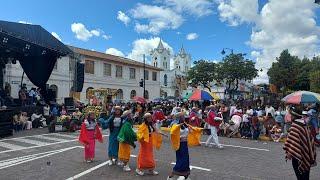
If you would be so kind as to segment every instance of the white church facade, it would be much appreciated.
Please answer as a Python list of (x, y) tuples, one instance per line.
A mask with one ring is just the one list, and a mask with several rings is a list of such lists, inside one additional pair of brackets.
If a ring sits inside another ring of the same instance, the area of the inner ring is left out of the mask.
[[(182, 97), (183, 92), (186, 90), (188, 85), (186, 75), (187, 77), (187, 73), (191, 66), (191, 55), (186, 52), (183, 45), (180, 50), (177, 54), (172, 57), (168, 48), (164, 48), (161, 38), (157, 48), (153, 49), (150, 54), (151, 58), (151, 65), (164, 70), (160, 72), (160, 79), (161, 97), (166, 97), (171, 96), (178, 97)], [(174, 67), (170, 69), (171, 60), (173, 60)]]

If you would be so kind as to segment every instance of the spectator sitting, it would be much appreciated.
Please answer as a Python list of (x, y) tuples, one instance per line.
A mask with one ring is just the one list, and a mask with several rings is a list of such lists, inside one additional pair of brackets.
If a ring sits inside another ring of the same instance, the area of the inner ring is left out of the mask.
[(13, 116), (13, 125), (15, 132), (21, 131), (22, 129), (22, 124), (19, 119), (18, 115), (17, 114)]
[(37, 112), (33, 113), (31, 117), (32, 125), (33, 128), (43, 128), (45, 126), (46, 122), (45, 122), (46, 120), (41, 113)]
[(32, 128), (32, 122), (28, 120), (29, 118), (27, 116), (27, 112), (21, 112), (19, 117), (20, 123), (21, 121), (23, 125), (23, 129), (27, 129), (28, 130)]

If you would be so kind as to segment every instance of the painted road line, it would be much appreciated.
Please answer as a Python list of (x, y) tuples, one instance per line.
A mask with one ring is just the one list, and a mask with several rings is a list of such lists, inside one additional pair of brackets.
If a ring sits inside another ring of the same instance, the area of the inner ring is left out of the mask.
[[(20, 139), (21, 137), (18, 137), (14, 138), (9, 138), (1, 139), (0, 142), (6, 141), (9, 140)], [(22, 136), (24, 137), (23, 138), (32, 137), (39, 136), (37, 135), (32, 135), (30, 136)], [(54, 134), (58, 134), (56, 133), (49, 133), (47, 134), (40, 134), (43, 135), (47, 135)]]
[(67, 140), (53, 137), (38, 135), (40, 136), (34, 136), (34, 138), (46, 140), (57, 141), (58, 142), (65, 141)]
[[(231, 147), (238, 148), (247, 149), (260, 151), (264, 151), (268, 152), (271, 150), (258, 148), (251, 147), (241, 146), (235, 145), (225, 144), (221, 144), (222, 146)], [(210, 145), (216, 145), (214, 143), (210, 143)], [(205, 144), (205, 142), (201, 142), (201, 144)]]
[(17, 158), (11, 159), (11, 161), (6, 160), (3, 162), (0, 161), (0, 170), (3, 169), (14, 166), (28, 162), (39, 159), (46, 157), (63, 152), (77, 148), (82, 147), (80, 146), (72, 146), (74, 147), (70, 147), (58, 150), (50, 151), (43, 153), (41, 153), (30, 155)]
[[(49, 146), (54, 145), (65, 143), (78, 141), (78, 139), (75, 139), (71, 140), (67, 140), (59, 142), (51, 143), (44, 145), (34, 146), (26, 147), (22, 147), (22, 145), (20, 149), (13, 149), (2, 151), (1, 150), (0, 154), (11, 152), (24, 150), (36, 148)], [(108, 135), (103, 135), (103, 137), (110, 136)], [(1, 141), (0, 144), (2, 143)], [(11, 145), (10, 143), (9, 145)]]
[(78, 174), (67, 179), (65, 180), (72, 180), (77, 179), (87, 174), (91, 173), (91, 172), (100, 168), (108, 164), (110, 162), (108, 161), (105, 162), (100, 164), (89, 169)]
[(50, 144), (51, 143), (39, 141), (30, 139), (22, 138), (18, 139), (12, 140), (13, 141), (21, 142), (29, 144), (31, 144), (39, 146)]
[(57, 136), (63, 137), (70, 138), (74, 139), (79, 137), (76, 135), (70, 135), (57, 133), (52, 135)]
[[(193, 170), (191, 169), (196, 169), (204, 171), (206, 171), (210, 172), (212, 170), (210, 169), (205, 168), (201, 167), (195, 166), (190, 165), (190, 169)], [(172, 161), (171, 165), (175, 165), (177, 163), (173, 162)]]
[(0, 142), (0, 146), (5, 148), (8, 149), (13, 150), (25, 148), (22, 146), (16, 145), (4, 142)]

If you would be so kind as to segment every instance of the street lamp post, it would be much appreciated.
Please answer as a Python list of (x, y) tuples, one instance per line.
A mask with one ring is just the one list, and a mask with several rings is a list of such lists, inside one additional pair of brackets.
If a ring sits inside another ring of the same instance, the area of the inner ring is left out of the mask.
[(223, 48), (223, 50), (221, 52), (222, 56), (223, 55), (227, 52), (224, 50), (230, 50), (232, 55), (233, 53), (233, 49), (227, 48)]
[(144, 72), (143, 75), (144, 73), (143, 77), (144, 75), (143, 80), (143, 98), (147, 98), (145, 97), (145, 93), (146, 89), (145, 91), (146, 87), (145, 78), (146, 73), (145, 75), (146, 71), (145, 67), (146, 69), (145, 59), (145, 54), (143, 54), (143, 68)]

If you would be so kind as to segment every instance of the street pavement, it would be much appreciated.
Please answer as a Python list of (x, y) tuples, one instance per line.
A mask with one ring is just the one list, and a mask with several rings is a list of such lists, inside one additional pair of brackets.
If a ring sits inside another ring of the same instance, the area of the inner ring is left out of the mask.
[[(44, 130), (38, 130), (36, 134), (29, 132), (23, 135), (23, 132), (11, 138), (0, 139), (0, 179), (11, 180), (33, 180), (37, 179), (42, 180), (51, 180), (79, 179), (84, 180), (89, 179), (132, 180), (145, 179), (165, 180), (174, 165), (175, 159), (175, 154), (171, 147), (169, 139), (165, 137), (160, 151), (155, 150), (156, 168), (159, 172), (159, 176), (146, 175), (142, 177), (138, 176), (134, 173), (139, 146), (132, 152), (132, 157), (130, 161), (131, 172), (123, 172), (120, 167), (106, 165), (107, 157), (107, 153), (108, 131), (103, 131), (105, 143), (96, 143), (96, 157), (94, 162), (88, 164), (83, 161), (83, 147), (78, 143), (77, 138), (79, 132), (71, 133), (58, 133), (46, 134)], [(220, 137), (220, 140), (224, 147), (223, 149), (211, 148), (200, 146), (190, 148), (191, 174), (190, 179), (195, 180), (223, 180), (232, 179), (236, 180), (257, 179), (279, 180), (286, 179), (290, 180), (295, 178), (290, 161), (285, 162), (282, 147), (282, 143), (256, 141), (233, 138), (234, 139)], [(311, 179), (318, 180), (320, 176), (320, 166), (312, 168), (311, 175)], [(203, 136), (201, 141), (205, 141), (207, 137)], [(320, 154), (319, 149), (317, 149), (317, 154)]]

